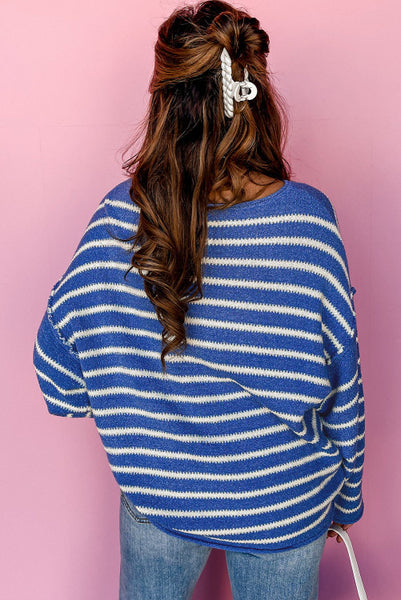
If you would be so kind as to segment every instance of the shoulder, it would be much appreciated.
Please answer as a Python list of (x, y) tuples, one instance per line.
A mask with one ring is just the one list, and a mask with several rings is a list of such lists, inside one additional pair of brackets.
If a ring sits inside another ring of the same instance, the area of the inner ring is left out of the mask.
[(132, 200), (130, 195), (131, 179), (129, 178), (120, 182), (108, 191), (103, 198), (101, 204), (104, 208), (104, 212), (109, 226), (117, 235), (129, 230), (132, 232), (132, 226), (138, 224), (140, 209)]
[[(78, 305), (82, 298), (82, 293), (77, 295), (77, 290), (86, 290), (100, 268), (110, 272), (110, 263), (118, 263), (132, 244), (127, 239), (135, 233), (139, 212), (139, 208), (135, 206), (129, 195), (130, 179), (118, 183), (99, 199), (96, 207), (84, 231), (66, 270), (53, 287), (49, 299), (49, 306), (56, 312), (55, 319), (67, 319), (66, 315)], [(104, 277), (105, 281), (109, 275), (105, 272)]]
[(294, 216), (294, 220), (297, 224), (302, 223), (297, 229), (301, 235), (317, 241), (319, 245), (320, 249), (325, 249), (325, 258), (330, 254), (338, 258), (340, 262), (334, 261), (337, 267), (341, 262), (348, 270), (346, 251), (341, 232), (340, 225), (334, 204), (325, 192), (318, 188), (306, 183), (293, 181), (292, 186), (293, 192), (289, 204), (291, 205), (289, 211)]
[(333, 203), (325, 192), (318, 188), (306, 183), (292, 180), (291, 182), (294, 193), (295, 201), (300, 208), (308, 210), (309, 213), (328, 218), (338, 227), (339, 225), (335, 207)]
[(119, 199), (123, 201), (130, 197), (129, 192), (131, 185), (131, 178), (127, 178), (117, 184), (107, 192), (105, 196), (113, 199)]

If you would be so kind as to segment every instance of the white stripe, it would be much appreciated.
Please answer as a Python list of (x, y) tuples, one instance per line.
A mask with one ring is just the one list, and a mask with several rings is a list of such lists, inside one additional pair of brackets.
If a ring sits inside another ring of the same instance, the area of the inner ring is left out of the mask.
[[(166, 459), (179, 461), (186, 460), (202, 463), (206, 465), (215, 464), (224, 464), (239, 461), (243, 462), (263, 457), (285, 451), (287, 452), (305, 445), (303, 440), (296, 440), (293, 442), (274, 446), (250, 452), (245, 452), (237, 454), (225, 454), (217, 456), (213, 455), (203, 455), (180, 452), (166, 451), (139, 446), (121, 447), (116, 448), (112, 447), (104, 446), (105, 450), (112, 456), (122, 456), (126, 457), (131, 455), (144, 456), (150, 458), (156, 457), (159, 459)], [(130, 467), (126, 465), (117, 465), (114, 470), (126, 473), (131, 472), (136, 467)], [(341, 455), (337, 447), (335, 452), (328, 455), (333, 457)]]
[[(112, 456), (124, 456), (135, 455), (152, 457), (156, 457), (161, 459), (188, 460), (206, 464), (221, 463), (227, 463), (239, 461), (252, 460), (274, 454), (284, 451), (288, 451), (305, 445), (304, 440), (294, 440), (293, 442), (272, 446), (258, 450), (233, 454), (207, 455), (192, 454), (187, 452), (170, 451), (138, 446), (120, 447), (112, 447), (104, 446), (105, 450)], [(274, 435), (278, 429), (285, 430), (282, 426), (271, 427), (272, 431), (268, 435)], [(116, 469), (121, 469), (126, 473), (132, 468), (128, 466), (121, 466)]]
[(357, 500), (361, 495), (361, 490), (359, 490), (359, 491), (356, 495), (352, 496), (346, 495), (341, 492), (340, 491), (339, 496), (343, 498), (347, 501), (351, 502)]
[[(127, 201), (114, 200), (107, 198), (106, 197), (102, 203), (102, 204), (106, 204), (113, 207), (116, 207), (128, 210), (139, 215), (140, 211), (139, 207), (131, 201), (129, 194), (128, 196), (129, 200)], [(106, 210), (107, 212), (107, 208), (106, 206)]]
[(128, 264), (125, 262), (110, 261), (110, 260), (103, 261), (99, 260), (100, 261), (92, 261), (84, 264), (72, 270), (62, 278), (58, 285), (53, 288), (51, 295), (55, 295), (59, 291), (63, 285), (69, 281), (74, 276), (84, 272), (99, 269), (104, 269), (108, 271), (113, 268), (126, 272)]
[[(292, 315), (321, 322), (321, 313), (301, 308), (279, 304), (268, 304), (261, 302), (233, 301), (216, 298), (204, 298), (197, 301), (197, 305), (208, 306), (226, 307), (246, 311), (254, 310), (258, 312), (269, 312)], [(129, 285), (113, 283), (104, 283), (101, 282), (78, 287), (66, 293), (53, 303), (53, 311), (60, 307), (67, 300), (81, 296), (85, 296), (92, 292), (107, 291), (126, 293), (133, 296), (143, 298), (148, 298), (146, 293), (143, 289), (139, 289)], [(335, 315), (347, 331), (352, 331), (347, 322), (333, 306), (330, 302), (326, 301), (327, 308)]]
[[(91, 387), (87, 390), (91, 397), (98, 398), (115, 394), (134, 395), (140, 397), (163, 398), (163, 395), (157, 390), (151, 391), (146, 394), (142, 390), (126, 386), (113, 386), (109, 387), (95, 388)], [(315, 397), (302, 394), (298, 394), (290, 392), (278, 392), (270, 390), (267, 395), (266, 390), (260, 390), (252, 388), (248, 388), (235, 381), (234, 383), (244, 389), (249, 390), (251, 394), (263, 396), (266, 400), (266, 396), (286, 400), (299, 401), (307, 403), (314, 404), (321, 399)], [(210, 383), (219, 382), (221, 383), (225, 381), (233, 382), (231, 378), (213, 378), (210, 376), (195, 377), (191, 377), (192, 382), (206, 382)], [(274, 414), (281, 416), (289, 420), (298, 421), (300, 417), (296, 417), (290, 414), (274, 412)], [(145, 371), (139, 371), (131, 374), (139, 376), (149, 377), (151, 372)], [(133, 372), (133, 369), (125, 369), (125, 371)], [(158, 374), (161, 379), (161, 374), (155, 372), (155, 378)], [(193, 401), (197, 402), (197, 396), (195, 396)], [(115, 372), (111, 368), (106, 371)], [(123, 372), (119, 368), (118, 372)], [(170, 396), (174, 399), (174, 395)], [(187, 400), (192, 402), (192, 399)], [(249, 393), (248, 395), (244, 397), (249, 397)]]
[[(330, 383), (327, 377), (320, 377), (290, 370), (268, 369), (238, 365), (227, 364), (204, 360), (199, 357), (193, 357), (189, 356), (179, 357), (171, 356), (169, 362), (188, 363), (193, 363), (211, 368), (215, 371), (224, 371), (225, 374), (242, 374), (263, 377), (273, 377), (276, 379), (289, 379), (293, 381), (304, 381), (319, 386), (330, 387)], [(89, 370), (83, 369), (83, 373), (86, 378), (93, 377), (110, 373), (139, 374), (142, 376), (143, 370), (134, 370), (126, 367), (115, 365), (115, 366)], [(197, 381), (196, 376), (192, 375), (183, 375), (175, 376), (171, 374), (154, 373), (154, 377), (158, 375), (164, 379), (171, 379), (176, 377), (175, 381), (188, 382)], [(160, 361), (160, 353), (156, 352), (135, 349), (131, 351), (131, 354), (146, 356)]]
[(348, 428), (354, 425), (359, 421), (358, 416), (355, 416), (355, 417), (343, 423), (339, 423), (331, 424), (326, 422), (322, 417), (322, 421), (326, 427), (326, 428), (330, 433), (330, 431), (341, 430)]
[(106, 436), (143, 435), (157, 438), (173, 440), (185, 443), (204, 443), (208, 444), (217, 443), (229, 443), (236, 442), (248, 439), (254, 439), (270, 435), (270, 427), (258, 428), (245, 431), (241, 431), (227, 434), (213, 435), (178, 434), (156, 429), (152, 429), (145, 427), (115, 427), (103, 428), (97, 427), (99, 434)]
[[(212, 540), (229, 542), (237, 545), (242, 544), (249, 544), (253, 547), (257, 544), (275, 543), (279, 543), (283, 541), (291, 540), (291, 538), (295, 538), (301, 536), (302, 534), (315, 528), (325, 519), (331, 507), (329, 504), (322, 514), (314, 521), (308, 525), (302, 528), (298, 528), (294, 533), (284, 535), (273, 538), (269, 538), (255, 539), (251, 538), (249, 539), (223, 538), (219, 537), (209, 536)], [(184, 530), (179, 530), (175, 529), (175, 531), (186, 531)]]
[[(243, 391), (238, 391), (213, 395), (197, 396), (191, 396), (184, 393), (180, 394), (171, 394), (161, 391), (137, 389), (132, 387), (116, 386), (109, 387), (90, 390), (91, 396), (95, 397), (100, 397), (115, 394), (122, 394), (126, 396), (134, 395), (140, 398), (146, 398), (162, 400), (177, 403), (192, 403), (196, 404), (217, 403), (225, 403), (242, 398), (248, 398), (250, 393)], [(100, 412), (106, 416), (111, 416), (118, 413), (118, 407), (103, 409), (96, 409), (96, 413)], [(216, 378), (216, 381), (221, 381), (220, 379)]]
[[(343, 347), (343, 346), (338, 339), (324, 323), (322, 323), (322, 331), (329, 339), (336, 349), (336, 353), (340, 351)], [(331, 364), (331, 358), (330, 354), (327, 353), (327, 364)]]
[[(233, 309), (248, 310), (256, 310), (262, 312), (276, 312), (309, 318), (320, 321), (321, 317), (318, 313), (283, 305), (271, 305), (263, 303), (235, 302), (217, 298), (205, 298), (197, 300), (197, 304), (203, 306), (227, 306)], [(220, 278), (205, 277), (202, 284), (221, 286), (243, 287), (261, 289), (268, 289), (290, 293), (304, 294), (310, 297), (320, 298), (320, 293), (307, 287), (287, 284), (276, 284), (265, 282), (258, 282), (244, 281)], [(60, 297), (53, 305), (53, 310), (55, 310), (66, 301), (71, 298), (102, 290), (111, 290), (117, 292), (127, 293), (136, 297), (147, 298), (145, 290), (123, 284), (99, 283), (78, 287)], [(321, 295), (322, 303), (349, 335), (353, 334), (354, 330), (350, 327), (347, 321), (328, 299)], [(324, 332), (328, 335), (339, 350), (341, 345), (332, 333), (323, 325)], [(114, 268), (115, 263), (108, 262), (110, 269)], [(122, 264), (118, 262), (118, 269), (121, 270)]]
[(348, 272), (347, 267), (339, 253), (330, 245), (313, 238), (309, 238), (304, 236), (271, 236), (273, 237), (225, 238), (209, 238), (207, 244), (209, 246), (263, 246), (275, 246), (288, 245), (297, 247), (304, 246), (320, 250), (331, 256), (340, 264), (347, 279), (349, 275)]
[[(243, 227), (259, 225), (272, 225), (288, 223), (302, 223), (313, 224), (329, 230), (342, 241), (341, 233), (336, 225), (329, 221), (323, 218), (308, 214), (299, 213), (288, 214), (273, 216), (269, 216), (241, 219), (227, 219), (215, 220), (209, 217), (208, 220), (208, 228), (218, 227)], [(103, 201), (108, 205), (129, 210), (135, 213), (137, 220), (140, 213), (139, 207), (131, 202), (128, 203), (123, 201), (113, 200), (107, 198)], [(118, 226), (130, 230), (136, 229), (138, 224), (120, 219), (115, 221)]]
[[(201, 376), (190, 375), (186, 376), (181, 376), (165, 375), (155, 372), (153, 378), (163, 379), (167, 377), (171, 380), (184, 384), (202, 382), (206, 382), (210, 383), (217, 382), (221, 383), (227, 381), (234, 383), (250, 393), (250, 395), (261, 396), (265, 401), (269, 398), (277, 398), (294, 402), (303, 402), (315, 406), (317, 402), (325, 402), (319, 397), (291, 392), (286, 392), (271, 390), (252, 388), (230, 378), (225, 378), (213, 377), (209, 375)], [(114, 366), (109, 368), (103, 368), (90, 371), (84, 371), (84, 376), (87, 378), (103, 375), (114, 374), (120, 373), (138, 377), (150, 377), (152, 372), (125, 367)], [(134, 387), (111, 386), (113, 387), (91, 388), (87, 392), (94, 398), (112, 394), (121, 393), (137, 395), (137, 391)], [(303, 415), (294, 415), (289, 413), (274, 411), (270, 408), (268, 410), (274, 414), (289, 421), (300, 422), (303, 420)], [(152, 397), (159, 397), (158, 391), (154, 391)]]
[(338, 470), (338, 465), (334, 465), (314, 472), (301, 478), (293, 479), (281, 484), (264, 487), (247, 491), (235, 492), (211, 492), (207, 491), (199, 492), (187, 489), (180, 491), (172, 490), (164, 488), (153, 488), (137, 486), (121, 485), (120, 488), (127, 493), (139, 493), (146, 495), (177, 499), (182, 498), (186, 499), (188, 498), (213, 500), (218, 498), (239, 500), (265, 496), (298, 486)]
[[(209, 257), (201, 259), (203, 264), (220, 265), (245, 267), (254, 268), (275, 268), (295, 270), (303, 270), (321, 276), (331, 283), (347, 303), (351, 311), (353, 310), (351, 300), (348, 293), (343, 287), (335, 276), (327, 269), (309, 262), (289, 260), (263, 259), (254, 259), (248, 258), (244, 259), (234, 258), (218, 258)], [(103, 261), (99, 260), (86, 263), (70, 271), (60, 283), (57, 287), (57, 291), (71, 278), (80, 273), (103, 268), (109, 270), (113, 268), (126, 271), (128, 266), (126, 262), (108, 261)]]
[(346, 514), (356, 513), (360, 508), (362, 504), (362, 497), (358, 505), (358, 506), (352, 509), (347, 509), (342, 507), (337, 503), (335, 501), (334, 505), (337, 509)]
[[(285, 283), (277, 283), (265, 281), (251, 280), (242, 280), (229, 278), (209, 277), (204, 277), (202, 280), (203, 284), (219, 287), (227, 287), (235, 289), (241, 288), (250, 289), (257, 289), (261, 291), (267, 290), (293, 294), (297, 296), (304, 295), (309, 299), (313, 298), (318, 300), (324, 299), (327, 304), (327, 309), (335, 314), (336, 310), (332, 304), (323, 296), (320, 291), (309, 287), (295, 284)], [(70, 292), (66, 292), (54, 305), (55, 308), (62, 304), (65, 300), (71, 297), (100, 289), (120, 291), (144, 298), (148, 296), (143, 289), (138, 289), (131, 285), (123, 284), (99, 282), (75, 288)], [(217, 303), (222, 299), (216, 298), (203, 298), (195, 301), (200, 304), (212, 301)], [(121, 270), (123, 265), (127, 267), (129, 263), (118, 263), (118, 270)], [(106, 262), (106, 265), (111, 265), (111, 269), (114, 263)], [(96, 286), (104, 286), (99, 288)]]
[(204, 284), (217, 286), (218, 288), (225, 287), (229, 287), (234, 289), (243, 288), (249, 289), (268, 290), (287, 293), (293, 293), (297, 295), (305, 295), (309, 298), (314, 298), (319, 300), (321, 297), (321, 292), (318, 290), (307, 286), (285, 282), (275, 282), (256, 280), (247, 280), (231, 278), (206, 276), (201, 279)]
[[(319, 523), (325, 519), (327, 514), (331, 510), (331, 505), (329, 504), (320, 517), (302, 529), (297, 528), (295, 532), (272, 538), (249, 538), (247, 539), (225, 538), (209, 535), (207, 536), (213, 540), (234, 543), (237, 545), (244, 544), (255, 546), (255, 544), (263, 544), (278, 543), (299, 536), (308, 531), (317, 527)], [(271, 528), (268, 526), (261, 526), (259, 527), (251, 527), (238, 529), (228, 529), (224, 531), (228, 535), (234, 535), (234, 533), (250, 533), (253, 531), (258, 531)], [(300, 521), (299, 517), (295, 516), (290, 519), (283, 519), (280, 521), (275, 521), (276, 527), (283, 527), (290, 524), (295, 521)], [(326, 502), (321, 502), (317, 510), (313, 509), (303, 512), (304, 518), (321, 510), (321, 507), (326, 505)], [(198, 531), (206, 531), (203, 535), (207, 535), (206, 532), (209, 531), (213, 532), (213, 530), (197, 530), (177, 529), (174, 531), (180, 531), (196, 535)], [(214, 530), (217, 532), (222, 530)]]
[[(211, 510), (170, 510), (145, 507), (148, 515), (170, 516), (201, 519), (202, 518), (232, 518), (259, 515), (282, 510), (300, 503), (304, 501), (317, 496), (321, 490), (325, 488), (337, 473), (337, 471), (328, 476), (308, 491), (280, 502), (273, 502), (267, 506), (250, 508)], [(211, 530), (212, 534), (221, 531), (222, 534), (228, 533), (226, 529), (220, 530)], [(142, 509), (141, 505), (137, 505), (138, 510)], [(238, 528), (229, 531), (238, 532)], [(210, 530), (204, 530), (202, 531), (209, 532)], [(270, 527), (274, 523), (269, 523)], [(191, 530), (184, 530), (187, 532)]]
[[(332, 389), (327, 396), (324, 401), (325, 401), (331, 397), (345, 391), (349, 390), (355, 383), (358, 377), (358, 371), (356, 371), (354, 376), (346, 382)], [(342, 412), (348, 408), (349, 404), (347, 404), (343, 407), (335, 403), (330, 412)]]
[(88, 393), (86, 387), (82, 388), (67, 389), (61, 387), (52, 379), (38, 368), (34, 367), (37, 374), (41, 379), (46, 381), (53, 385), (60, 394), (64, 396), (69, 395), (84, 394)]
[[(202, 325), (206, 327), (224, 329), (230, 329), (236, 331), (243, 331), (267, 334), (272, 333), (314, 341), (323, 344), (323, 337), (319, 334), (306, 331), (299, 329), (271, 326), (265, 326), (260, 324), (248, 323), (240, 323), (237, 321), (223, 321), (215, 319), (192, 317), (185, 316), (185, 322), (189, 324)], [(155, 311), (140, 310), (133, 307), (110, 304), (101, 304), (77, 310), (72, 310), (66, 314), (64, 318), (57, 322), (57, 326), (62, 328), (74, 318), (96, 314), (112, 312), (118, 314), (123, 314), (134, 315), (155, 321), (158, 321), (157, 316)], [(75, 332), (67, 341), (72, 344), (78, 336), (78, 332)]]
[[(351, 446), (352, 447), (356, 446), (357, 443), (364, 438), (364, 434), (362, 433), (351, 439), (346, 441), (334, 440), (333, 442), (336, 446), (343, 447), (347, 447)], [(344, 461), (353, 462), (354, 462), (355, 458), (358, 455), (355, 452), (355, 456), (351, 459), (344, 457)]]
[[(223, 321), (216, 319), (211, 319), (185, 316), (185, 323), (196, 325), (202, 325), (206, 327), (237, 331), (242, 331), (260, 333), (266, 334), (271, 333), (314, 341), (323, 344), (323, 337), (317, 333), (313, 333), (299, 329), (295, 329), (287, 327), (277, 327), (252, 323), (240, 323), (237, 321)], [(76, 310), (72, 310), (66, 314), (64, 318), (57, 322), (57, 326), (62, 328), (74, 318), (109, 312), (133, 315), (154, 321), (158, 321), (156, 313), (157, 312), (137, 309), (129, 306), (121, 306), (114, 304), (98, 304), (98, 305)], [(71, 344), (79, 337), (79, 331), (75, 331), (68, 339), (68, 343)]]
[(81, 296), (85, 296), (91, 293), (102, 291), (108, 291), (124, 293), (137, 297), (143, 298), (147, 297), (145, 291), (136, 288), (127, 284), (111, 283), (97, 282), (99, 283), (95, 283), (77, 287), (70, 291), (63, 294), (52, 306), (53, 312), (65, 302), (71, 298), (75, 298)]
[(339, 281), (329, 270), (310, 262), (280, 259), (270, 259), (234, 258), (208, 257), (203, 259), (201, 263), (234, 267), (262, 268), (274, 268), (306, 271), (322, 277), (332, 284), (333, 286), (344, 299), (352, 312), (352, 303), (349, 295)]
[(288, 214), (273, 216), (268, 216), (242, 219), (208, 220), (208, 227), (241, 227), (259, 225), (272, 225), (284, 223), (304, 223), (313, 224), (328, 229), (338, 237), (342, 241), (340, 232), (337, 226), (328, 220), (312, 215), (300, 213), (293, 214)]
[[(236, 545), (245, 544), (254, 546), (255, 544), (278, 543), (282, 541), (290, 540), (292, 538), (297, 537), (310, 530), (315, 529), (320, 522), (324, 520), (331, 508), (330, 503), (320, 517), (310, 524), (300, 529), (299, 528), (293, 533), (271, 538), (261, 538), (257, 539), (253, 538), (245, 539), (229, 538), (225, 538), (208, 535), (212, 540), (235, 543)], [(293, 517), (295, 518), (287, 519), (277, 522), (277, 527), (285, 526), (291, 522), (300, 519)], [(189, 533), (196, 534), (196, 531), (190, 530), (177, 529), (175, 530)], [(318, 511), (316, 510), (312, 510), (302, 513), (309, 515)], [(322, 502), (319, 506), (319, 511), (321, 506), (325, 506), (326, 502)], [(225, 533), (230, 534), (233, 530), (229, 529)], [(248, 530), (253, 531), (256, 529), (254, 528), (248, 528)], [(263, 529), (268, 529), (268, 527), (263, 527)], [(236, 530), (235, 532), (241, 533), (240, 531)], [(258, 528), (259, 531), (262, 528)]]
[[(364, 462), (358, 467), (351, 467), (353, 468), (348, 467), (346, 463), (347, 461), (345, 458), (344, 461), (343, 467), (350, 473), (349, 477), (353, 477), (357, 472), (362, 472), (364, 468)], [(356, 462), (357, 457), (364, 455), (364, 447), (363, 449), (355, 454), (355, 460)], [(354, 461), (348, 461), (353, 463)], [(359, 438), (362, 439), (362, 437)]]
[[(335, 319), (345, 330), (351, 337), (354, 333), (354, 329), (350, 327), (346, 319), (324, 295), (321, 296), (322, 305), (333, 315)], [(322, 324), (324, 328), (325, 333), (328, 334), (328, 328)], [(330, 334), (334, 337), (332, 333)]]
[[(53, 368), (67, 376), (81, 385), (81, 387), (85, 387), (85, 383), (84, 379), (78, 376), (69, 369), (62, 365), (45, 353), (39, 344), (37, 337), (35, 341), (35, 346), (39, 356), (47, 363), (53, 367)], [(69, 352), (67, 348), (64, 351)]]
[[(297, 316), (301, 318), (307, 318), (321, 323), (321, 314), (317, 312), (285, 305), (231, 301), (213, 298), (204, 298), (196, 302), (202, 306), (207, 306), (226, 307), (236, 310), (267, 312)], [(109, 291), (125, 293), (136, 297), (147, 298), (145, 291), (134, 287), (122, 284), (104, 283), (96, 283), (79, 287), (61, 296), (53, 305), (53, 310), (55, 310), (70, 298), (74, 298), (80, 296), (85, 296), (90, 293), (101, 291)], [(355, 332), (349, 325), (347, 321), (331, 303), (323, 300), (323, 303), (345, 330), (348, 335), (352, 336)], [(343, 347), (335, 337), (322, 322), (321, 327), (323, 332), (330, 337), (336, 346), (338, 351)], [(189, 322), (189, 317), (187, 316), (185, 321)]]
[(95, 410), (96, 416), (110, 416), (110, 411), (112, 410), (113, 415), (129, 414), (134, 415), (140, 415), (150, 419), (166, 421), (173, 423), (177, 422), (200, 423), (214, 423), (229, 422), (235, 420), (245, 420), (257, 416), (264, 415), (269, 412), (266, 408), (261, 408), (244, 411), (229, 413), (225, 413), (217, 415), (193, 416), (182, 415), (177, 413), (155, 412), (133, 407), (123, 407), (118, 409), (103, 409)]
[[(226, 373), (241, 374), (264, 377), (274, 377), (277, 379), (289, 379), (294, 381), (298, 380), (308, 382), (319, 386), (330, 387), (330, 383), (328, 377), (321, 377), (310, 375), (306, 373), (293, 371), (294, 370), (265, 369), (257, 367), (242, 366), (220, 363), (213, 361), (208, 361), (200, 358), (187, 355), (178, 356), (172, 355), (169, 362), (174, 363), (195, 363), (198, 365), (203, 365), (211, 368), (215, 371), (223, 371)], [(160, 360), (160, 355), (157, 356)]]
[[(208, 536), (213, 540), (220, 541), (224, 541), (234, 543), (237, 545), (243, 544), (252, 545), (252, 547), (256, 544), (277, 543), (288, 540), (291, 540), (291, 538), (298, 537), (304, 533), (317, 527), (319, 523), (325, 519), (331, 507), (329, 504), (322, 514), (314, 521), (310, 524), (300, 529), (298, 528), (294, 533), (282, 535), (274, 538), (264, 538), (258, 539), (250, 538), (248, 539), (224, 538), (212, 536)], [(278, 526), (282, 526), (283, 520)], [(321, 503), (320, 507), (326, 503)], [(228, 530), (228, 535), (232, 530)], [(187, 531), (185, 530), (176, 530), (177, 531)]]
[(98, 248), (102, 249), (107, 248), (120, 248), (124, 249), (129, 250), (131, 244), (127, 242), (118, 241), (113, 238), (99, 238), (81, 245), (76, 251), (73, 256), (71, 263), (82, 253), (93, 248)]
[[(110, 464), (110, 467), (113, 472), (117, 472), (142, 474), (171, 479), (190, 480), (201, 481), (199, 480), (228, 482), (235, 481), (245, 481), (252, 479), (261, 478), (273, 474), (287, 472), (302, 465), (314, 462), (319, 458), (327, 455), (323, 452), (317, 451), (312, 455), (308, 456), (282, 464), (252, 471), (247, 471), (243, 473), (229, 473), (225, 474), (194, 471), (183, 471), (159, 469), (148, 467), (129, 467)], [(293, 473), (289, 477), (293, 482)]]
[[(353, 487), (357, 488), (361, 486), (362, 481), (362, 477), (360, 477), (356, 482), (352, 482), (352, 484), (349, 480), (345, 480), (344, 482), (344, 486)], [(362, 470), (361, 468), (360, 470)]]
[[(320, 322), (321, 320), (321, 313), (301, 308), (278, 304), (268, 304), (260, 302), (237, 301), (214, 298), (204, 298), (197, 301), (197, 305), (208, 306), (226, 307), (240, 310), (249, 311), (254, 310), (258, 312), (271, 312), (281, 314), (291, 315), (309, 319)], [(71, 298), (88, 295), (89, 293), (101, 291), (109, 291), (126, 293), (133, 296), (143, 298), (148, 298), (145, 291), (128, 285), (113, 283), (99, 283), (101, 282), (78, 287), (66, 293), (57, 300), (53, 305), (54, 312), (58, 307)]]
[(227, 308), (244, 310), (248, 312), (253, 310), (259, 312), (269, 312), (300, 317), (309, 319), (320, 322), (321, 320), (321, 313), (305, 309), (279, 304), (268, 304), (260, 302), (237, 301), (211, 298), (204, 298), (201, 300), (197, 301), (197, 305), (208, 306), (226, 307)]
[[(307, 510), (290, 517), (258, 525), (246, 527), (211, 529), (179, 529), (179, 531), (196, 535), (211, 536), (215, 537), (216, 534), (225, 535), (243, 534), (260, 531), (264, 531), (281, 527), (300, 521), (320, 511), (323, 507), (327, 505), (327, 512), (331, 509), (330, 503), (336, 496), (339, 490), (342, 486), (342, 483), (327, 499)], [(154, 509), (147, 507), (137, 505), (138, 509), (148, 515), (159, 515), (168, 514), (179, 516), (183, 511), (164, 511), (161, 509)], [(259, 543), (263, 543), (267, 540), (247, 540), (247, 542)], [(260, 512), (270, 512), (270, 506), (265, 509), (256, 509)], [(273, 541), (278, 540), (275, 537)]]
[[(245, 354), (273, 356), (278, 357), (293, 358), (325, 365), (326, 361), (324, 357), (319, 355), (282, 348), (264, 347), (241, 344), (231, 344), (209, 340), (200, 340), (193, 338), (187, 337), (188, 346), (206, 348), (216, 350), (223, 352), (228, 351)], [(161, 336), (157, 333), (148, 330), (115, 325), (107, 326), (106, 325), (78, 332), (74, 339), (81, 339), (107, 333), (124, 334), (129, 334), (135, 337), (140, 336), (160, 340)], [(102, 347), (79, 351), (79, 356), (80, 360), (110, 354), (133, 355), (137, 355), (137, 351), (135, 348), (126, 346), (106, 346)]]
[(76, 413), (82, 413), (86, 412), (90, 409), (90, 405), (83, 407), (77, 406), (64, 401), (62, 401), (50, 395), (45, 393), (42, 391), (44, 397), (49, 403), (62, 408), (70, 410)]
[[(295, 440), (295, 441), (262, 449), (257, 451), (230, 455), (225, 455), (213, 456), (193, 454), (181, 452), (177, 452), (161, 451), (157, 449), (152, 449), (141, 447), (130, 447), (127, 452), (121, 452), (119, 447), (117, 452), (110, 451), (110, 454), (120, 456), (136, 455), (162, 459), (187, 460), (202, 463), (205, 467), (214, 463), (225, 464), (232, 462), (240, 461), (244, 464), (247, 461), (252, 460), (281, 452), (289, 452), (300, 447), (305, 445), (302, 440)], [(125, 465), (113, 465), (113, 472), (131, 473), (135, 471), (136, 467)]]

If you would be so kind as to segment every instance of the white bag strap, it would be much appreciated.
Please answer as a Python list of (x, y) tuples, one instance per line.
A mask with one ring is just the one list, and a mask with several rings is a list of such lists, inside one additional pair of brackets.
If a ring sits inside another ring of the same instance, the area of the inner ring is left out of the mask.
[(360, 573), (355, 555), (349, 535), (343, 528), (338, 525), (332, 524), (328, 529), (336, 532), (343, 540), (346, 546), (349, 556), (353, 573), (358, 595), (359, 600), (367, 600), (367, 596), (365, 591)]

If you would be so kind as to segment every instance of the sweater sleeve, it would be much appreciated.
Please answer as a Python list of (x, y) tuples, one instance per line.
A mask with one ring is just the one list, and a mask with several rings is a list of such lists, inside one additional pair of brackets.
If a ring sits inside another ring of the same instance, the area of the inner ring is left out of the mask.
[(365, 418), (364, 397), (357, 329), (355, 324), (353, 336), (342, 349), (328, 361), (327, 370), (332, 389), (331, 393), (319, 410), (324, 433), (338, 449), (342, 458), (344, 470), (346, 478), (343, 486), (334, 500), (334, 510), (333, 521), (343, 524), (351, 524), (357, 522), (362, 516), (364, 509), (364, 503), (362, 495), (362, 479), (364, 463), (365, 445)]
[[(64, 301), (75, 287), (66, 285), (72, 272), (80, 267), (85, 266), (84, 247), (93, 245), (99, 235), (98, 228), (106, 228), (109, 235), (109, 219), (105, 204), (109, 194), (105, 194), (92, 216), (65, 272), (55, 284), (51, 290), (47, 303), (47, 308), (42, 318), (36, 337), (33, 350), (33, 362), (40, 388), (50, 414), (67, 417), (90, 417), (94, 416), (81, 366), (81, 362), (75, 345), (71, 341), (74, 331), (65, 324), (62, 328), (61, 323), (66, 315), (63, 310), (68, 302)], [(69, 310), (73, 310), (73, 304)], [(56, 306), (61, 305), (61, 309)]]
[(93, 417), (86, 386), (83, 377), (78, 356), (60, 331), (53, 323), (50, 302), (38, 329), (33, 350), (33, 362), (37, 378), (48, 410), (50, 414), (65, 417)]

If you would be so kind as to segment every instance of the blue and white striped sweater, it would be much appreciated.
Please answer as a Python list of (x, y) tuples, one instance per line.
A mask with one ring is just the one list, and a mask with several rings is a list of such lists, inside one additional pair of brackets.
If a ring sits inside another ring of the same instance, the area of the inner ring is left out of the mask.
[(36, 338), (32, 359), (49, 413), (69, 417), (94, 417), (112, 472), (122, 492), (153, 524), (169, 534), (221, 549), (258, 553), (281, 551), (307, 544), (321, 535), (333, 521), (352, 524), (361, 518), (364, 508), (361, 489), (364, 457), (364, 401), (353, 293), (344, 246), (334, 208), (324, 193), (307, 184), (286, 180), (283, 188), (265, 198), (236, 205), (228, 209), (209, 212), (207, 249), (203, 261), (203, 299), (191, 303), (185, 319), (188, 347), (181, 355), (166, 355), (167, 374), (163, 374), (160, 359), (162, 327), (143, 288), (143, 280), (134, 268), (123, 278), (130, 265), (130, 243), (116, 241), (110, 234), (126, 238), (136, 230), (140, 209), (130, 201), (129, 178), (112, 189), (99, 203), (64, 275), (54, 284)]

